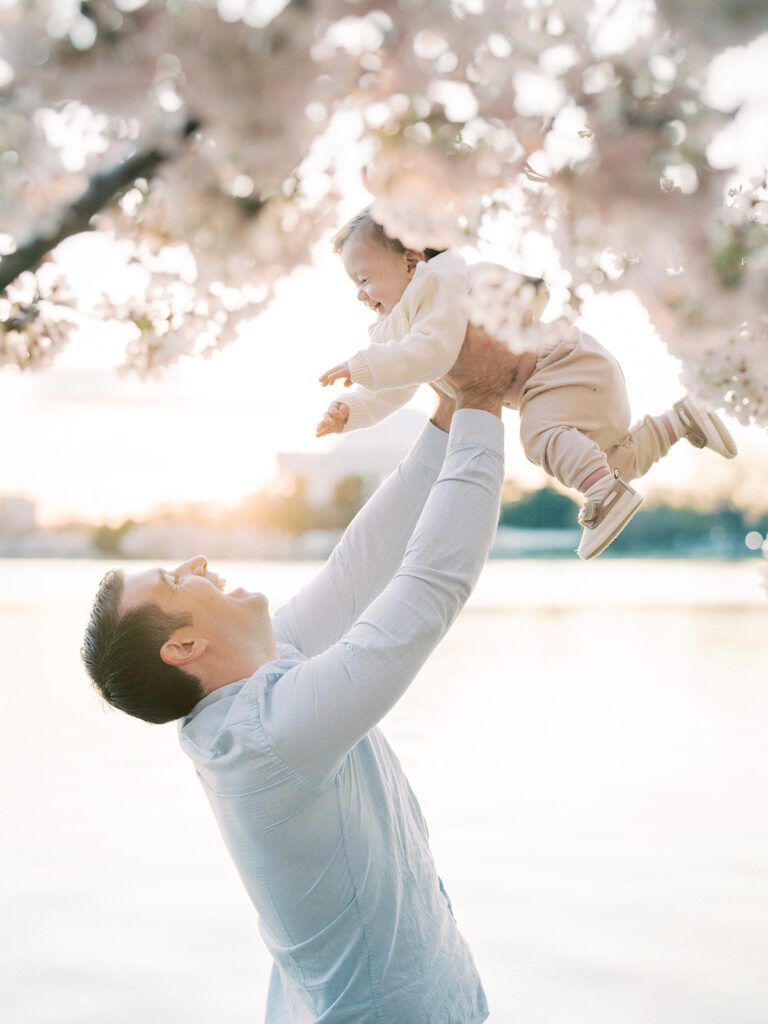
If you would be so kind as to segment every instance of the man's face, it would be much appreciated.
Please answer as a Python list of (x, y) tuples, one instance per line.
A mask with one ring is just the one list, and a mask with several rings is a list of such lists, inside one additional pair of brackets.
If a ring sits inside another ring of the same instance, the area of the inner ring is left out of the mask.
[(414, 262), (408, 258), (408, 253), (398, 253), (372, 240), (369, 231), (359, 230), (354, 232), (344, 244), (341, 256), (347, 274), (358, 287), (357, 298), (380, 315), (388, 315), (400, 299), (413, 275)]
[(224, 593), (225, 581), (216, 574), (209, 571), (205, 557), (197, 556), (170, 570), (159, 568), (125, 574), (121, 609), (123, 613), (140, 605), (150, 603), (159, 605), (161, 609), (169, 614), (188, 617), (192, 622), (195, 633), (217, 647), (252, 635), (269, 616), (267, 599), (263, 594), (238, 588)]

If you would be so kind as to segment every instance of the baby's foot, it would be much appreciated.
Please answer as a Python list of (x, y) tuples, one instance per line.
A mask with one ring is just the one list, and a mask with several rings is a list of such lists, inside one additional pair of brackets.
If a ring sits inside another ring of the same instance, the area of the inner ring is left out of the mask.
[(738, 453), (734, 440), (718, 415), (695, 402), (689, 395), (674, 404), (672, 414), (667, 414), (678, 436), (686, 439), (697, 448), (709, 448), (728, 460), (734, 458)]
[(582, 536), (577, 552), (580, 558), (587, 560), (595, 557), (605, 550), (624, 528), (639, 509), (643, 501), (642, 496), (618, 477), (607, 476), (602, 478), (585, 493), (585, 503), (579, 514), (579, 523), (582, 527)]

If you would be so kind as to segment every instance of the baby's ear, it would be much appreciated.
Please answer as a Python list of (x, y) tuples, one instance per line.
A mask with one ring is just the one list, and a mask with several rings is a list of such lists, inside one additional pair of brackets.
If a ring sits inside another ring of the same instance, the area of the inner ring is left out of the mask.
[(424, 251), (418, 252), (410, 249), (406, 249), (404, 254), (406, 259), (407, 272), (412, 273), (415, 269), (419, 262), (425, 261), (425, 255)]

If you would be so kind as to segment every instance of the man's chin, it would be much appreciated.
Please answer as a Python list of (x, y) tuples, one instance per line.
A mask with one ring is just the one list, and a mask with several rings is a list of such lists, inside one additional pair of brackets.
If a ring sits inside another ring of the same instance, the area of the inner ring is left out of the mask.
[(263, 605), (267, 603), (267, 599), (264, 593), (247, 591), (243, 588), (237, 588), (229, 592), (226, 596), (241, 603), (248, 604), (256, 604)]

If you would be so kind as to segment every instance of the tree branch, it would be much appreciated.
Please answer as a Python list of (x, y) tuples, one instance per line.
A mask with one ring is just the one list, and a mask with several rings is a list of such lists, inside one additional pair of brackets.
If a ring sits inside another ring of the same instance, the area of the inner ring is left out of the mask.
[[(4, 291), (22, 272), (35, 270), (47, 254), (68, 237), (89, 230), (92, 217), (121, 195), (139, 178), (148, 177), (164, 162), (172, 158), (174, 154), (172, 149), (151, 148), (134, 154), (111, 169), (94, 174), (84, 192), (70, 205), (64, 209), (57, 223), (47, 232), (32, 237), (10, 254), (0, 257), (0, 292)], [(190, 117), (183, 126), (180, 133), (181, 138), (189, 138), (199, 127), (199, 123)]]

